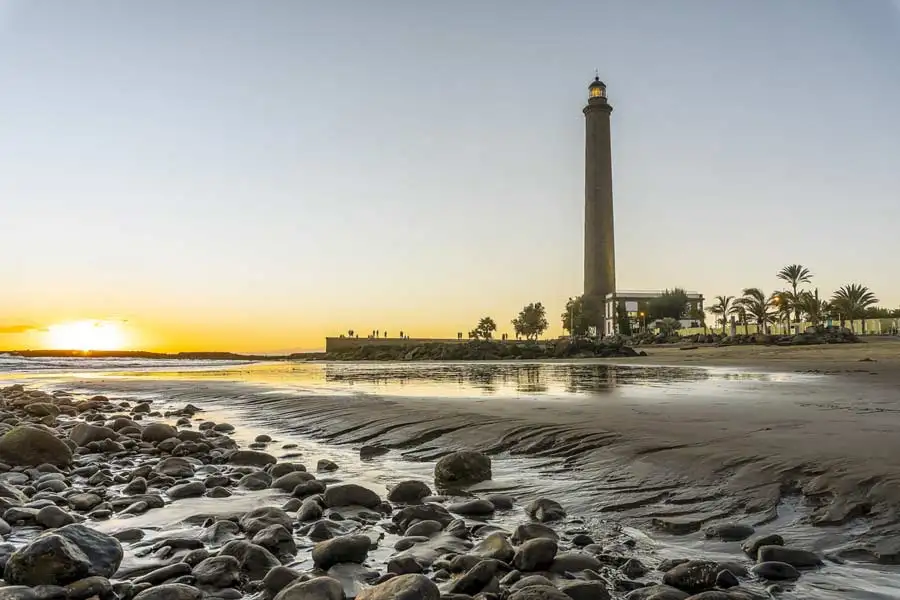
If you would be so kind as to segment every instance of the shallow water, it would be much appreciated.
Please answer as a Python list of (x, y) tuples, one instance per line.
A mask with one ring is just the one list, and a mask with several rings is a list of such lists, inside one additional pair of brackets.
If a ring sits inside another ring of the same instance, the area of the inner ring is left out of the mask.
[[(671, 416), (670, 429), (689, 427), (692, 413), (681, 413), (687, 406), (700, 407), (702, 415), (728, 410), (750, 418), (757, 407), (815, 404), (823, 394), (843, 390), (843, 382), (829, 376), (755, 372), (747, 370), (614, 365), (579, 362), (325, 364), (280, 362), (259, 364), (166, 364), (132, 361), (120, 365), (74, 359), (50, 369), (21, 364), (3, 380), (94, 394), (161, 399), (178, 406), (190, 401), (209, 412), (203, 416), (237, 425), (236, 439), (245, 445), (261, 432), (277, 438), (268, 450), (277, 456), (300, 451), (304, 464), (328, 457), (341, 465), (339, 476), (361, 482), (383, 494), (388, 486), (407, 478), (430, 479), (434, 460), (448, 449), (477, 444), (494, 453), (494, 479), (471, 491), (503, 491), (525, 500), (544, 494), (558, 499), (593, 532), (624, 525), (648, 564), (668, 557), (743, 559), (738, 544), (707, 541), (700, 532), (675, 537), (646, 529), (652, 517), (688, 515), (699, 520), (769, 521), (756, 526), (759, 533), (779, 532), (793, 545), (831, 553), (867, 537), (870, 522), (853, 518), (830, 528), (810, 524), (811, 507), (799, 496), (777, 495), (777, 508), (763, 519), (744, 512), (745, 502), (704, 471), (677, 473), (658, 459), (669, 446), (628, 436), (629, 432), (600, 423), (576, 424), (555, 414), (563, 409), (611, 422), (627, 415)], [(829, 562), (823, 569), (807, 573), (783, 596), (802, 598), (900, 598), (900, 568), (892, 566)], [(103, 528), (129, 527), (172, 528), (190, 514), (230, 512), (264, 503), (267, 498), (255, 492), (242, 498), (184, 500), (122, 523), (106, 522)], [(362, 462), (357, 455), (362, 443), (383, 443), (392, 449), (389, 454)], [(510, 526), (522, 519), (521, 510), (502, 517)], [(507, 432), (498, 439), (485, 438), (502, 425)], [(283, 443), (298, 443), (298, 449), (278, 451)], [(742, 467), (736, 462), (731, 471), (739, 474)], [(510, 422), (522, 423), (509, 432)], [(601, 404), (603, 413), (590, 412)]]

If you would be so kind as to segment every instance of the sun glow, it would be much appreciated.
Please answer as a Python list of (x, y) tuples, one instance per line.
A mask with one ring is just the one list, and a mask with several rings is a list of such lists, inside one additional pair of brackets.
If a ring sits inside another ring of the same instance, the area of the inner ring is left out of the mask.
[(127, 337), (120, 322), (101, 320), (82, 320), (53, 325), (48, 328), (47, 339), (49, 349), (60, 350), (78, 350), (82, 351), (97, 350), (121, 350), (127, 345)]

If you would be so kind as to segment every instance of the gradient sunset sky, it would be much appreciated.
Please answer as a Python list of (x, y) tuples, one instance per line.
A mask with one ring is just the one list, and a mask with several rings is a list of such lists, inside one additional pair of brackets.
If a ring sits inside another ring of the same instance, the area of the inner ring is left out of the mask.
[(886, 307), (900, 306), (900, 3), (887, 0), (634, 0), (283, 1), (191, 0), (0, 0), (0, 350), (46, 347), (48, 327), (82, 319), (122, 323), (130, 346), (158, 350), (276, 351), (321, 348), (325, 334), (378, 329), (418, 336), (454, 336), (490, 314), (504, 332), (522, 304), (543, 300), (556, 335), (566, 297), (581, 293), (585, 88), (598, 68), (612, 104), (618, 287), (625, 290), (681, 286), (712, 297), (752, 286), (775, 290), (777, 269), (791, 262), (810, 266), (823, 296), (849, 281), (869, 285)]

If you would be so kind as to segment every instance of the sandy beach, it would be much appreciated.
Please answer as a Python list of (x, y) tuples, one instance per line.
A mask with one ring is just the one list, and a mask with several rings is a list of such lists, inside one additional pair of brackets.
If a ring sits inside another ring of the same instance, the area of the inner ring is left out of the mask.
[(749, 345), (716, 347), (710, 346), (701, 346), (694, 349), (684, 350), (678, 347), (640, 347), (649, 354), (640, 360), (663, 364), (709, 366), (724, 366), (785, 371), (818, 371), (839, 372), (845, 374), (873, 372), (886, 377), (900, 377), (900, 338), (879, 338), (867, 338), (865, 343), (804, 346), (763, 346)]

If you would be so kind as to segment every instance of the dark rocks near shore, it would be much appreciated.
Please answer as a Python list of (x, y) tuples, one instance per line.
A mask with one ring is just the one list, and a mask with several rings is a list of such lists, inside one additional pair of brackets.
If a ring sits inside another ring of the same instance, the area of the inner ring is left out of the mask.
[[(412, 600), (604, 600), (626, 596), (632, 600), (747, 599), (756, 597), (746, 590), (763, 582), (792, 581), (822, 563), (818, 554), (785, 546), (779, 535), (751, 536), (752, 527), (731, 523), (706, 527), (704, 535), (727, 543), (744, 541), (743, 550), (759, 562), (750, 572), (741, 564), (699, 560), (660, 562), (651, 555), (635, 557), (634, 541), (611, 525), (589, 527), (553, 498), (536, 498), (523, 505), (508, 495), (495, 493), (504, 482), (492, 482), (491, 458), (479, 452), (458, 449), (437, 461), (433, 475), (440, 497), (424, 481), (406, 480), (390, 488), (385, 499), (367, 487), (349, 481), (337, 464), (324, 458), (315, 464), (315, 475), (298, 463), (282, 462), (264, 451), (240, 448), (230, 435), (234, 426), (197, 419), (198, 408), (160, 409), (152, 402), (131, 405), (100, 396), (84, 401), (16, 388), (0, 389), (0, 457), (5, 438), (12, 433), (37, 441), (21, 452), (10, 447), (0, 466), (0, 534), (12, 542), (0, 544), (0, 561), (8, 586), (0, 588), (0, 600), (182, 600), (258, 598), (262, 600)], [(129, 524), (128, 517), (162, 509), (199, 506), (217, 506), (211, 515), (201, 508), (168, 531), (142, 527), (142, 517)], [(675, 517), (663, 521), (678, 533), (698, 533), (702, 521)], [(231, 495), (236, 501), (259, 497), (261, 505), (251, 510), (228, 510)], [(96, 530), (99, 519), (117, 518), (113, 536)], [(374, 444), (359, 451), (364, 460), (383, 453), (384, 448)], [(50, 447), (62, 452), (55, 465), (43, 453)], [(269, 444), (272, 437), (261, 435), (254, 444)]]
[(0, 461), (12, 466), (31, 466), (35, 467), (45, 464), (57, 466), (65, 466), (70, 464), (72, 459), (72, 451), (69, 446), (50, 431), (46, 429), (28, 425), (22, 425), (13, 428), (4, 434), (0, 440)]
[(480, 452), (465, 450), (460, 450), (447, 455), (438, 460), (434, 469), (435, 481), (438, 487), (449, 487), (469, 485), (492, 479), (491, 458)]
[(540, 341), (500, 341), (484, 340), (455, 343), (433, 342), (382, 344), (370, 344), (363, 340), (344, 349), (326, 353), (314, 358), (319, 359), (340, 361), (462, 361), (499, 360), (521, 359), (526, 360), (555, 359), (633, 357), (640, 354), (620, 339), (595, 340), (585, 338), (567, 339)]

